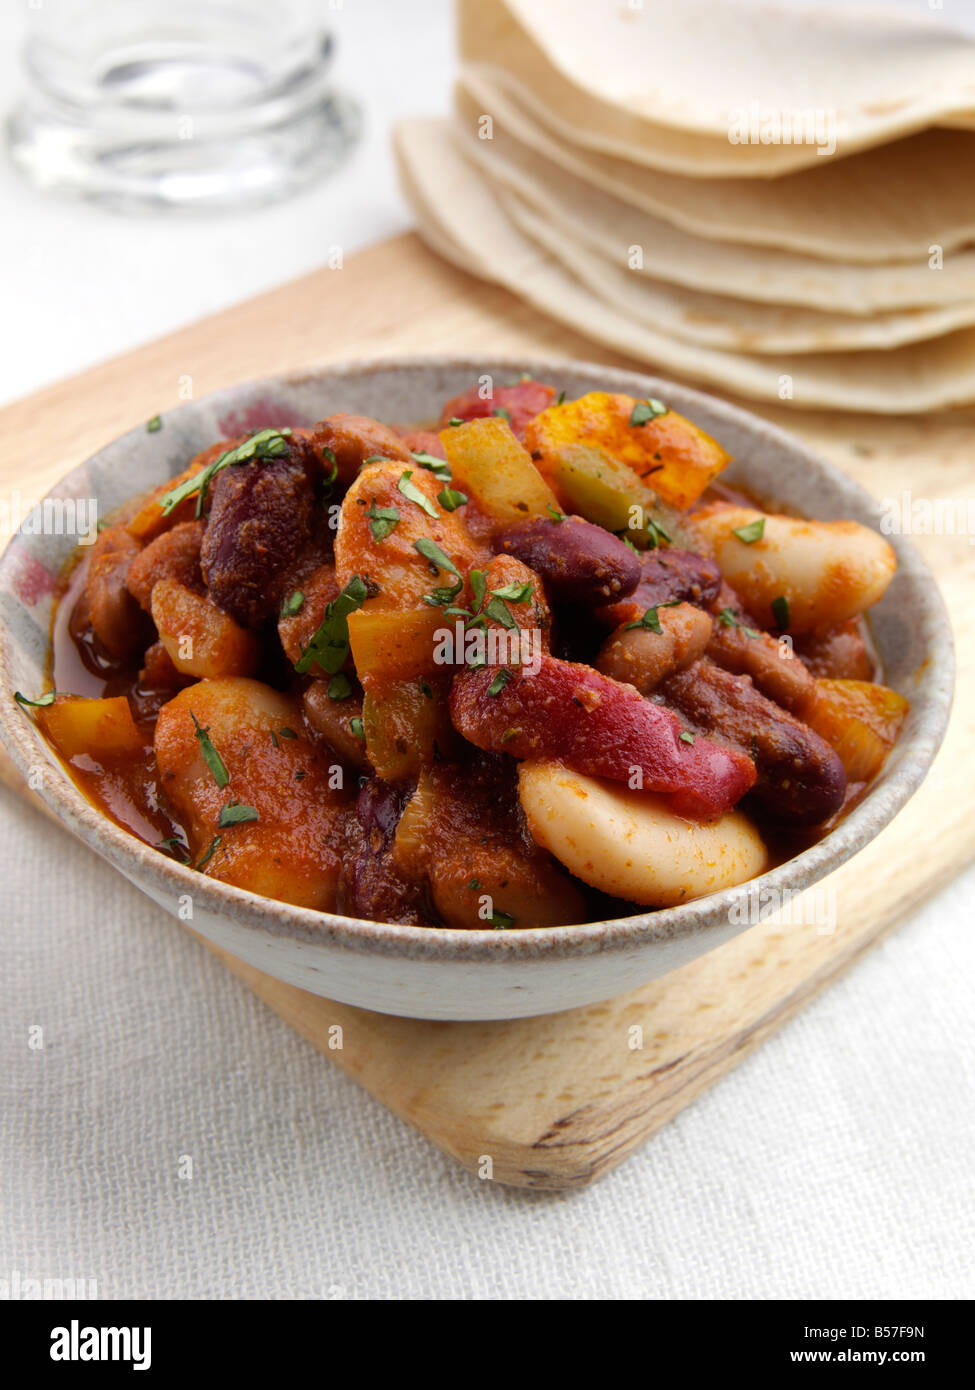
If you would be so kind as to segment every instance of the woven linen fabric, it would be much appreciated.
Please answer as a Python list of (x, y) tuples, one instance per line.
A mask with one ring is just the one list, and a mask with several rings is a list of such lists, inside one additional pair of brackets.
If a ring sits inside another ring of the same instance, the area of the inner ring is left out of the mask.
[(179, 925), (67, 834), (2, 791), (0, 798), (0, 878), (3, 888), (0, 1180), (0, 1279), (94, 1279), (101, 1298), (761, 1298), (970, 1297), (975, 1243), (972, 978), (974, 873), (946, 890), (655, 1138), (591, 1188), (564, 1194), (523, 1193), (469, 1176), (341, 1074), (260, 1002)]

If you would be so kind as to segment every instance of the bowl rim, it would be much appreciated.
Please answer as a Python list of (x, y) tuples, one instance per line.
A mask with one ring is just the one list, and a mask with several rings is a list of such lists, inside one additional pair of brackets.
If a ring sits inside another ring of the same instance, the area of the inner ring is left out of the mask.
[[(29, 716), (14, 702), (6, 623), (0, 623), (0, 739), (25, 777), (41, 756), (62, 774), (39, 779), (38, 795), (77, 835), (140, 888), (176, 900), (189, 892), (199, 912), (232, 919), (237, 926), (310, 944), (325, 943), (359, 955), (383, 955), (418, 960), (493, 963), (631, 950), (695, 935), (728, 918), (731, 906), (745, 894), (770, 895), (807, 888), (856, 854), (894, 818), (921, 784), (942, 742), (951, 710), (955, 669), (951, 624), (937, 581), (916, 548), (902, 535), (886, 537), (898, 555), (898, 567), (922, 585), (934, 636), (919, 688), (925, 691), (925, 710), (909, 742), (923, 747), (922, 757), (903, 757), (896, 769), (821, 840), (758, 877), (676, 907), (644, 911), (625, 917), (559, 927), (464, 929), (394, 924), (315, 911), (270, 899), (216, 880), (166, 857), (114, 823), (88, 802)], [(678, 399), (680, 412), (692, 416), (695, 408), (790, 454), (841, 487), (859, 494), (865, 506), (877, 500), (858, 482), (786, 430), (741, 407), (704, 392), (639, 371), (570, 358), (485, 352), (477, 357), (449, 353), (359, 358), (236, 383), (166, 413), (168, 418), (189, 407), (235, 401), (241, 391), (356, 377), (375, 372), (457, 371), (475, 378), (488, 369), (548, 379), (567, 372), (601, 381), (605, 390)], [(139, 424), (76, 466), (52, 485), (61, 489), (105, 450), (142, 437), (145, 427)], [(14, 533), (0, 558), (0, 587), (6, 586)]]

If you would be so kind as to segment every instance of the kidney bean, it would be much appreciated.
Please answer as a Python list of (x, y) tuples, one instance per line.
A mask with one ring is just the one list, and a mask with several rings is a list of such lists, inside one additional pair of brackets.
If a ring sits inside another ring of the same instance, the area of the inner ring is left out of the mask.
[(722, 578), (717, 566), (711, 559), (695, 552), (673, 548), (666, 548), (646, 552), (639, 557), (640, 573), (636, 589), (625, 598), (599, 609), (599, 620), (610, 627), (638, 620), (647, 609), (676, 600), (689, 602), (702, 607), (708, 607), (721, 592)]
[(212, 505), (201, 548), (202, 571), (212, 599), (244, 627), (257, 628), (278, 611), (282, 579), (292, 570), (295, 559), (311, 542), (315, 504), (313, 479), (321, 470), (311, 445), (305, 440), (293, 438), (287, 456), (228, 467), (216, 476), (212, 494)]
[(399, 873), (392, 854), (393, 839), (409, 790), (399, 790), (377, 778), (370, 778), (361, 788), (348, 829), (348, 853), (344, 858), (339, 887), (339, 910), (358, 917), (402, 924), (428, 924), (431, 912), (425, 906), (422, 888)]
[(846, 789), (846, 775), (838, 755), (819, 735), (760, 693), (748, 676), (737, 676), (716, 665), (706, 657), (668, 679), (660, 688), (665, 699), (703, 733), (717, 736), (752, 756), (758, 777), (751, 797), (778, 819), (791, 825), (814, 825), (825, 820), (842, 806)]
[(641, 575), (640, 557), (613, 534), (576, 516), (569, 516), (558, 522), (548, 518), (535, 517), (508, 527), (499, 533), (496, 543), (500, 551), (515, 556), (542, 577), (555, 599), (579, 604), (600, 605), (612, 602), (635, 590)]

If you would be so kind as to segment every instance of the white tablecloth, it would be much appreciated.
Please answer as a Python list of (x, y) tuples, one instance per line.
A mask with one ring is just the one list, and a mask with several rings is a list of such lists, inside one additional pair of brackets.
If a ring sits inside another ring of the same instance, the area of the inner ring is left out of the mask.
[[(975, 873), (953, 885), (641, 1151), (592, 1189), (569, 1195), (519, 1194), (469, 1177), (353, 1085), (257, 1001), (173, 921), (40, 816), (0, 796), (0, 990), (0, 1279), (95, 1279), (100, 1296), (452, 1297), (972, 1297), (975, 1238), (972, 987), (975, 964)], [(342, 78), (365, 99), (369, 134), (353, 166), (292, 205), (229, 222), (129, 222), (35, 195), (0, 167), (0, 246), (6, 268), (3, 396), (12, 397), (317, 264), (327, 243), (354, 247), (407, 225), (386, 146), (386, 124), (396, 112), (446, 109), (452, 60), (445, 4), (349, 0), (335, 15)], [(0, 90), (9, 91), (14, 67), (11, 16), (0, 33)]]

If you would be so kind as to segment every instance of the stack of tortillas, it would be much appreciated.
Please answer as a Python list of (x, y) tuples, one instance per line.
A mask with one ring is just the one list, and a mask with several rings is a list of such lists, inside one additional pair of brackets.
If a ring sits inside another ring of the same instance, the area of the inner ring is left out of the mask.
[(716, 0), (458, 0), (461, 69), (452, 121), (410, 120), (397, 128), (396, 147), (403, 184), (428, 243), (465, 269), (509, 287), (552, 317), (659, 370), (750, 396), (804, 406), (907, 414), (975, 402), (975, 40), (953, 29), (942, 11), (923, 16), (877, 7), (785, 8)]

